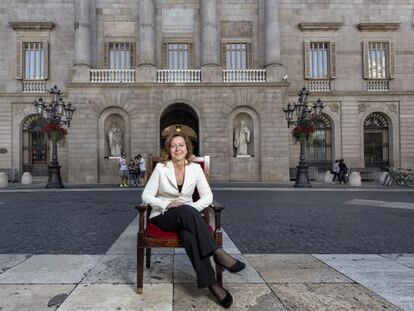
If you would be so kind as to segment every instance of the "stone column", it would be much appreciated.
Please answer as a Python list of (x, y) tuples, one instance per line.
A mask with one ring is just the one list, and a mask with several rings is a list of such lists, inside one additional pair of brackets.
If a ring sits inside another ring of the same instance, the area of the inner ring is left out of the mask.
[(155, 50), (156, 39), (155, 32), (155, 9), (153, 0), (139, 0), (138, 14), (139, 18), (139, 30), (138, 56), (138, 65), (136, 69), (136, 82), (156, 82)]
[(267, 82), (276, 82), (281, 81), (283, 74), (283, 68), (280, 59), (280, 30), (279, 7), (279, 0), (265, 0), (265, 61), (264, 66), (267, 70)]
[(220, 41), (218, 33), (217, 8), (216, 0), (200, 0), (201, 22), (201, 58), (202, 82), (220, 82), (222, 79), (222, 71), (220, 67), (219, 43)]
[(77, 82), (89, 82), (90, 80), (90, 13), (89, 0), (75, 0), (75, 20), (74, 24), (75, 48), (74, 73), (73, 80)]

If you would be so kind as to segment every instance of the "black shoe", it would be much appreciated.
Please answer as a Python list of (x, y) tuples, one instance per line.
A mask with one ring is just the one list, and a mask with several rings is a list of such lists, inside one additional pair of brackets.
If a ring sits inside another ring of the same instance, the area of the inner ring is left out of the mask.
[(233, 298), (231, 294), (228, 291), (224, 289), (226, 293), (226, 295), (221, 301), (218, 297), (213, 290), (209, 287), (209, 289), (214, 296), (215, 296), (219, 303), (223, 308), (230, 308), (233, 303)]
[(237, 273), (241, 271), (245, 268), (245, 263), (242, 262), (238, 260), (236, 260), (236, 263), (230, 267), (226, 267), (219, 263), (219, 261), (218, 263), (214, 257), (215, 264), (216, 263), (222, 270), (225, 269), (232, 273)]

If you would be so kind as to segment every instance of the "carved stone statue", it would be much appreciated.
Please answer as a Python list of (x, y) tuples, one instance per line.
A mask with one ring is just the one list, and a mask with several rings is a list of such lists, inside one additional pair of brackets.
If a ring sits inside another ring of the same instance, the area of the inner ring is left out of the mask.
[(250, 141), (250, 133), (251, 133), (245, 122), (246, 121), (242, 121), (241, 120), (240, 127), (235, 130), (234, 135), (234, 146), (236, 149), (236, 156), (249, 156), (248, 153), (247, 148)]
[(115, 157), (120, 157), (121, 155), (123, 144), (123, 133), (117, 122), (114, 120), (113, 122), (112, 120), (112, 125), (108, 132), (108, 140), (110, 151), (110, 156)]

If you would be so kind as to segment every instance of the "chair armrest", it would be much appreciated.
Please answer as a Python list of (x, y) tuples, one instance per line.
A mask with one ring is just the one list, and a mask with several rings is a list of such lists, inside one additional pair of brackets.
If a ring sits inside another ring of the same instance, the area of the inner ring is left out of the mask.
[(221, 212), (225, 207), (224, 205), (218, 202), (214, 202), (210, 205), (211, 207), (214, 211), (216, 213)]
[(149, 205), (142, 202), (141, 203), (135, 206), (135, 210), (136, 208), (139, 212), (139, 220), (138, 218), (139, 226), (139, 232), (142, 232), (143, 234), (145, 227), (145, 213), (147, 210), (148, 206)]

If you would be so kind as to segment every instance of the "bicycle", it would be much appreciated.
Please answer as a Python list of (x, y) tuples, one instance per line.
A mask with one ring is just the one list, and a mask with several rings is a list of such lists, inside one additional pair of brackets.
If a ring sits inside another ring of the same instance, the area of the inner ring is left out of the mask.
[(411, 170), (412, 169), (405, 169), (399, 168), (397, 169), (393, 167), (386, 167), (387, 173), (386, 171), (386, 175), (382, 184), (388, 187), (394, 182), (398, 185), (401, 186), (407, 186), (409, 187), (414, 186), (414, 175), (410, 174)]

